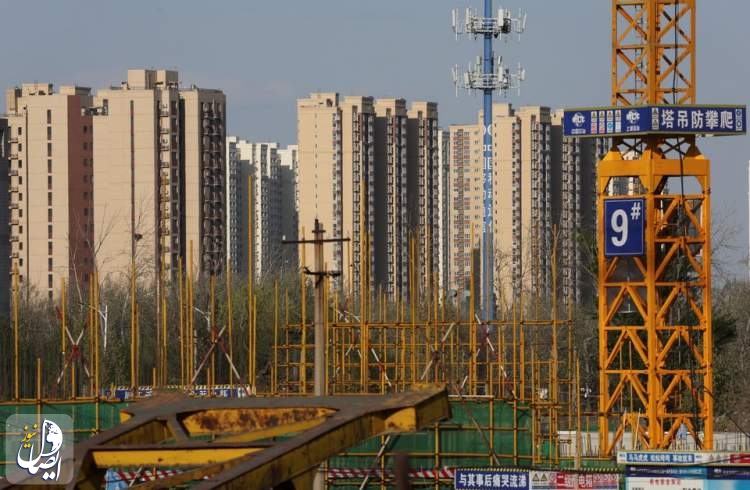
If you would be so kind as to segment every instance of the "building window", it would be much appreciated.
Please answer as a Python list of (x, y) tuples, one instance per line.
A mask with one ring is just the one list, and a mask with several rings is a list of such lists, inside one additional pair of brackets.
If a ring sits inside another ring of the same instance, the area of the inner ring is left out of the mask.
[(21, 193), (19, 193), (19, 201), (23, 201), (23, 194)]
[(23, 226), (21, 225), (19, 225), (19, 233), (23, 233)]
[(22, 127), (18, 127), (17, 130), (18, 137), (19, 136), (23, 135), (22, 134)]
[(50, 192), (48, 192), (48, 206), (52, 206), (52, 193)]
[(52, 225), (48, 225), (48, 239), (52, 239), (53, 228)]
[(48, 190), (51, 190), (52, 188), (52, 175), (48, 176)]
[(87, 200), (89, 196), (88, 197), (88, 192), (84, 192), (83, 195), (84, 200)]
[(19, 185), (22, 185), (23, 183), (23, 178), (24, 177), (20, 176), (19, 175), (18, 180)]
[(50, 240), (50, 242), (48, 242), (48, 255), (52, 255), (53, 253), (53, 244)]
[(50, 258), (48, 258), (48, 271), (51, 272), (52, 272), (53, 264), (53, 260), (50, 256)]
[(47, 128), (47, 139), (48, 141), (51, 140), (52, 136), (52, 128), (53, 127), (49, 126)]
[(21, 160), (18, 161), (18, 166), (19, 168), (23, 168), (23, 161)]
[[(52, 289), (53, 287), (53, 277), (50, 273), (50, 275), (48, 275), (48, 288)], [(51, 297), (51, 290), (49, 293)]]
[(83, 133), (87, 133), (88, 131), (88, 126), (84, 125), (83, 128)]
[(23, 258), (19, 258), (19, 266), (23, 266)]
[(47, 145), (47, 156), (50, 157), (52, 156), (52, 145), (53, 144), (49, 143)]
[(89, 209), (88, 208), (84, 208), (83, 212), (84, 216), (88, 216), (89, 213)]
[(52, 222), (52, 210), (50, 207), (48, 210), (48, 221)]
[(47, 165), (48, 173), (51, 173), (52, 171), (52, 160), (50, 159), (47, 160)]
[(51, 110), (47, 110), (47, 124), (51, 124), (52, 120), (52, 112)]
[(88, 149), (88, 144), (87, 142), (83, 142), (83, 149), (86, 150)]

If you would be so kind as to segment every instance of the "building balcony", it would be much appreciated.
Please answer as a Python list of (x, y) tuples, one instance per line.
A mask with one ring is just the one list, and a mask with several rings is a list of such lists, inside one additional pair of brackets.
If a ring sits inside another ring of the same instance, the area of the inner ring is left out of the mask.
[(17, 160), (18, 158), (18, 154), (16, 153), (10, 153), (9, 156), (10, 159), (13, 160)]

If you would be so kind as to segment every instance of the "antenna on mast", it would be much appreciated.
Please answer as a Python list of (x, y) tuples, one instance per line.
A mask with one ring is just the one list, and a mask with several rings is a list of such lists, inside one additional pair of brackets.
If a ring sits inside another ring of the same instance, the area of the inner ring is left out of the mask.
[(495, 60), (493, 52), (493, 43), (494, 39), (507, 40), (514, 32), (520, 38), (526, 27), (526, 14), (520, 11), (515, 17), (510, 10), (501, 8), (497, 10), (497, 14), (493, 18), (492, 0), (484, 0), (484, 15), (480, 16), (475, 9), (467, 8), (462, 18), (457, 8), (452, 11), (452, 27), (457, 39), (459, 35), (466, 34), (475, 39), (482, 37), (484, 43), (482, 56), (478, 56), (475, 63), (470, 63), (467, 71), (460, 75), (457, 64), (451, 69), (457, 96), (459, 87), (469, 91), (482, 91), (484, 96), (483, 117), (483, 132), (484, 182), (482, 243), (481, 250), (481, 310), (485, 321), (493, 320), (495, 313), (494, 282), (493, 191), (493, 176), (492, 99), (494, 91), (501, 91), (505, 96), (510, 89), (520, 92), (520, 87), (525, 78), (525, 71), (519, 63), (517, 70), (514, 74), (503, 63), (502, 55)]

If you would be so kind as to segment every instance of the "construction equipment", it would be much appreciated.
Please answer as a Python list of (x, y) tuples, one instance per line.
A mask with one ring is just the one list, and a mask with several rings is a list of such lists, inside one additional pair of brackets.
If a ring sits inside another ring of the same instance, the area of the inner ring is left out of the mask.
[(599, 165), (597, 182), (598, 204), (599, 349), (600, 385), (599, 426), (601, 455), (612, 455), (628, 430), (644, 449), (670, 448), (678, 431), (687, 429), (699, 448), (712, 449), (713, 424), (713, 383), (711, 313), (711, 250), (710, 163), (696, 147), (697, 135), (745, 134), (746, 114), (745, 106), (694, 106), (696, 95), (696, 0), (612, 0), (612, 107), (573, 109), (565, 113), (565, 135), (581, 137), (611, 138), (611, 148)]
[(185, 468), (185, 470), (165, 479), (144, 484), (137, 488), (167, 488), (194, 481), (201, 481), (196, 488), (226, 488), (263, 489), (284, 484), (284, 488), (309, 488), (317, 466), (347, 448), (379, 434), (417, 431), (450, 417), (447, 389), (443, 386), (432, 385), (416, 391), (387, 396), (219, 399), (195, 400), (176, 393), (162, 395), (120, 411), (123, 424), (75, 446), (75, 476), (68, 488), (99, 489), (107, 467)]

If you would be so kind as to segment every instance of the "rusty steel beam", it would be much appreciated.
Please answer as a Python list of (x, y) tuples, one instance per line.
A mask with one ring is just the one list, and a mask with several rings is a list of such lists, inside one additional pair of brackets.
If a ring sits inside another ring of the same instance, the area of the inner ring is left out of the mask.
[[(198, 488), (268, 488), (283, 484), (294, 485), (310, 480), (316, 467), (334, 455), (369, 438), (385, 433), (414, 432), (451, 416), (445, 386), (430, 385), (416, 391), (383, 396), (217, 399), (196, 400), (174, 394), (157, 396), (150, 400), (132, 405), (121, 412), (123, 424), (78, 444), (75, 449), (75, 477), (67, 488), (100, 489), (106, 469), (110, 467), (140, 466), (162, 468), (185, 468), (182, 472), (171, 477), (138, 485), (138, 488), (164, 488), (199, 480)], [(257, 442), (278, 435), (291, 435), (281, 442)], [(194, 440), (196, 436), (210, 436), (211, 440)]]

